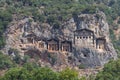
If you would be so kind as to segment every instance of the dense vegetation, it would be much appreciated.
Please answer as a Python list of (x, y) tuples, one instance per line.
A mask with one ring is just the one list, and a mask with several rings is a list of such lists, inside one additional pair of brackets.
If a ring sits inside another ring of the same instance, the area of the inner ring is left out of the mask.
[[(70, 18), (74, 15), (80, 14), (81, 13), (85, 13), (92, 14), (96, 12), (96, 10), (100, 10), (104, 12), (106, 14), (108, 23), (109, 23), (110, 27), (111, 38), (118, 53), (120, 53), (120, 39), (118, 40), (115, 39), (115, 36), (113, 30), (117, 30), (119, 28), (118, 25), (119, 23), (120, 25), (120, 18), (117, 23), (117, 24), (112, 21), (116, 20), (120, 15), (120, 0), (0, 0), (0, 49), (4, 47), (5, 43), (4, 32), (8, 26), (8, 24), (12, 21), (13, 15), (17, 15), (18, 20), (19, 19), (22, 19), (26, 17), (31, 17), (37, 22), (44, 22), (48, 23), (52, 26), (59, 27), (61, 27), (61, 23), (62, 23)], [(15, 80), (18, 78), (22, 80), (38, 80), (38, 78), (41, 80), (61, 80), (59, 79), (66, 80), (78, 80), (78, 73), (72, 70), (68, 69), (65, 70), (58, 73), (51, 70), (47, 68), (43, 68), (36, 66), (29, 65), (28, 67), (28, 64), (25, 65), (26, 62), (27, 64), (27, 59), (25, 59), (29, 57), (24, 57), (24, 59), (21, 59), (17, 51), (13, 49), (10, 50), (15, 53), (14, 57), (11, 58), (7, 56), (0, 53), (0, 70), (7, 69), (9, 69), (1, 79), (2, 80)], [(96, 80), (118, 80), (120, 79), (119, 74), (120, 62), (119, 60), (114, 62), (112, 61), (106, 65), (102, 72), (101, 72), (97, 75)], [(20, 67), (19, 63), (20, 64), (24, 65), (24, 67), (21, 67), (13, 68), (19, 65)], [(85, 80), (83, 77), (81, 80)], [(51, 74), (51, 76), (48, 75)], [(49, 76), (44, 76), (47, 75)]]
[(111, 61), (107, 64), (105, 66), (103, 70), (104, 71), (99, 72), (97, 75), (96, 79), (94, 80), (120, 80), (120, 75), (119, 77), (120, 73), (120, 60), (116, 60), (118, 61)]
[(74, 70), (67, 68), (64, 70), (59, 72), (55, 72), (50, 69), (46, 67), (44, 68), (37, 64), (33, 62), (24, 62), (22, 67), (21, 68), (19, 63), (18, 65), (15, 61), (16, 60), (11, 59), (9, 56), (5, 55), (4, 56), (1, 52), (0, 55), (0, 70), (4, 70), (8, 69), (8, 71), (4, 74), (5, 73), (0, 73), (5, 75), (4, 76), (0, 76), (0, 80), (85, 80), (85, 78), (84, 77), (80, 79), (78, 77), (78, 72)]
[(82, 79), (78, 79), (78, 73), (75, 71), (70, 69), (66, 69), (60, 72), (55, 72), (48, 68), (39, 68), (41, 67), (36, 68), (32, 67), (32, 64), (30, 67), (30, 63), (28, 66), (28, 63), (25, 67), (13, 68), (7, 71), (5, 75), (4, 76), (0, 78), (0, 80), (18, 80), (16, 79), (23, 80), (80, 80)]
[[(25, 56), (23, 59), (20, 58), (18, 54), (15, 54), (16, 57), (11, 57), (7, 55), (2, 54), (2, 52), (0, 52), (0, 80), (18, 80), (16, 79), (21, 80), (85, 80), (85, 77), (83, 77), (79, 79), (78, 76), (78, 72), (75, 70), (74, 70), (67, 68), (65, 70), (58, 72), (53, 71), (47, 67), (42, 68), (44, 67), (42, 67), (38, 64), (34, 62), (29, 62), (25, 61), (29, 59), (27, 58), (26, 60)], [(6, 73), (1, 73), (2, 70), (7, 70)], [(2, 75), (4, 76), (1, 76)]]
[(12, 21), (12, 14), (5, 10), (1, 10), (0, 13), (0, 48), (2, 48), (5, 44), (5, 39), (2, 34), (3, 34), (7, 27), (10, 21)]
[[(42, 22), (46, 22), (53, 26), (58, 27), (60, 27), (62, 23), (70, 18), (74, 15), (82, 13), (91, 13), (89, 14), (95, 13), (98, 9), (102, 11), (106, 14), (108, 22), (111, 27), (110, 28), (112, 31), (118, 29), (118, 24), (120, 24), (120, 20), (118, 20), (117, 24), (112, 21), (115, 20), (116, 20), (120, 14), (120, 0), (66, 0), (68, 1), (64, 0), (0, 0), (0, 34), (0, 48), (2, 48), (5, 44), (5, 39), (2, 34), (5, 30), (7, 26), (12, 20), (12, 15), (17, 15), (17, 18), (20, 19), (30, 16), (35, 20), (33, 21)], [(113, 36), (111, 38), (113, 39), (117, 50), (120, 51), (119, 42), (119, 40), (115, 40)], [(113, 35), (112, 33), (111, 35)]]
[[(35, 20), (33, 21), (42, 22), (46, 22), (53, 26), (55, 26), (60, 27), (62, 22), (66, 21), (74, 15), (82, 13), (91, 13), (89, 14), (95, 13), (98, 9), (102, 11), (106, 14), (108, 22), (111, 26), (110, 30), (117, 29), (118, 29), (118, 25), (114, 23), (113, 24), (113, 20), (116, 20), (120, 14), (120, 0), (67, 0), (69, 1), (63, 0), (0, 0), (0, 11), (1, 9), (0, 16), (0, 48), (2, 48), (5, 44), (5, 40), (3, 36), (2, 37), (3, 30), (4, 32), (7, 26), (9, 22), (10, 23), (12, 19), (12, 15), (16, 14), (19, 20), (20, 19), (30, 16)], [(113, 41), (116, 43), (118, 43), (118, 41)], [(115, 44), (115, 46), (119, 46), (118, 44)], [(118, 47), (116, 49), (120, 50), (120, 48)], [(118, 24), (119, 24), (120, 20), (118, 20)]]
[(14, 67), (15, 65), (13, 61), (11, 60), (9, 56), (5, 55), (3, 55), (0, 51), (0, 70), (1, 70)]
[[(2, 55), (4, 54), (0, 53), (0, 70), (2, 70), (8, 68), (8, 69), (4, 75), (2, 76), (0, 76), (0, 80), (18, 80), (16, 79), (23, 80), (86, 80), (86, 78), (84, 77), (79, 78), (78, 76), (78, 72), (75, 70), (74, 70), (67, 68), (65, 70), (58, 72), (56, 72), (52, 70), (47, 67), (39, 67), (41, 66), (33, 62), (24, 62), (23, 66), (20, 67), (20, 64), (18, 64), (12, 59), (8, 56), (6, 55)], [(88, 77), (87, 80), (120, 80), (120, 59), (116, 61), (112, 61), (112, 60), (107, 64), (105, 66), (102, 71), (99, 72), (96, 77), (91, 75), (91, 76)]]

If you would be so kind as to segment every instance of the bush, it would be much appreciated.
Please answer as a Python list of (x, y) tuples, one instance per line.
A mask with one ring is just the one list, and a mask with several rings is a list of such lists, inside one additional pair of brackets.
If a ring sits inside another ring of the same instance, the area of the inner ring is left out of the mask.
[(72, 70), (68, 68), (60, 72), (60, 77), (58, 77), (62, 80), (79, 80), (78, 76), (78, 72), (74, 70)]
[(7, 26), (12, 20), (12, 14), (7, 11), (3, 10), (1, 10), (0, 13), (0, 49), (4, 47), (5, 43), (5, 40), (3, 36), (2, 36), (7, 27)]
[(33, 80), (58, 80), (59, 78), (57, 73), (52, 71), (51, 69), (47, 68), (39, 68), (37, 71), (37, 68), (34, 72), (33, 76), (34, 76)]
[(10, 58), (9, 56), (5, 55), (0, 52), (0, 70), (4, 69), (11, 68), (15, 66), (15, 62), (14, 64), (13, 62)]
[(13, 54), (14, 56), (13, 57), (13, 61), (18, 64), (20, 64), (22, 61), (21, 57), (18, 50), (16, 49), (10, 48), (8, 52), (9, 55)]
[(31, 74), (29, 74), (27, 70), (24, 68), (12, 68), (6, 72), (5, 76), (0, 78), (0, 80), (33, 80)]
[(2, 36), (0, 36), (0, 49), (4, 47), (5, 43), (5, 38)]
[(86, 9), (82, 12), (84, 13), (86, 13), (89, 14), (87, 13), (92, 14), (96, 12), (96, 7), (94, 6), (90, 6), (86, 7)]
[(78, 72), (77, 72), (74, 70), (68, 68), (60, 72), (56, 72), (51, 70), (51, 69), (44, 67), (45, 68), (39, 67), (34, 67), (34, 65), (32, 65), (28, 63), (29, 64), (25, 64), (27, 65), (23, 67), (12, 68), (7, 71), (3, 77), (0, 77), (0, 80), (87, 80), (85, 79), (87, 78), (83, 77), (79, 79), (78, 76)]
[(111, 60), (109, 63), (104, 66), (103, 71), (99, 72), (97, 75), (95, 80), (120, 80), (120, 75), (119, 77), (120, 73), (120, 60), (116, 60), (116, 61)]

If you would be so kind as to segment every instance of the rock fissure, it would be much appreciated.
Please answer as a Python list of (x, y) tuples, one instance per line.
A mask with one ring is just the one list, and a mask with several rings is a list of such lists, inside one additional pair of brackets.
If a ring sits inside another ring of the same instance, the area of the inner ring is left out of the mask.
[[(32, 53), (32, 51), (30, 51), (31, 49), (34, 50), (34, 49), (38, 50), (37, 54), (41, 54), (43, 55), (39, 57), (44, 57), (43, 60), (46, 59), (45, 61), (41, 62), (41, 65), (45, 65), (44, 66), (52, 63), (52, 66), (59, 66), (61, 70), (61, 68), (67, 66), (75, 66), (77, 67), (81, 65), (81, 64), (84, 65), (85, 68), (95, 68), (99, 66), (101, 66), (108, 62), (111, 59), (115, 59), (117, 58), (117, 54), (114, 49), (112, 43), (110, 42), (109, 35), (109, 27), (107, 23), (105, 15), (104, 16), (103, 12), (98, 12), (100, 13), (90, 14), (82, 14), (78, 15), (74, 20), (74, 17), (62, 24), (62, 28), (57, 29), (53, 27), (46, 23), (38, 23), (33, 21), (31, 22), (30, 23), (29, 18), (26, 18), (22, 20), (13, 21), (15, 22), (10, 24), (13, 24), (7, 30), (5, 33), (6, 38), (7, 37), (6, 41), (6, 45), (4, 49), (3, 50), (4, 52), (9, 54), (8, 52), (10, 48), (14, 48), (19, 50), (21, 55), (24, 56), (24, 55)], [(45, 54), (52, 54), (55, 56), (48, 56)], [(35, 53), (35, 52), (33, 53), (34, 55)], [(47, 61), (48, 63), (45, 62)]]

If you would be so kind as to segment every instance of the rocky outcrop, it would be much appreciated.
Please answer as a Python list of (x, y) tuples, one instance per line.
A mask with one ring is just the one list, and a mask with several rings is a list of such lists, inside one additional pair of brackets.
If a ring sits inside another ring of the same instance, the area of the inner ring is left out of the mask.
[[(10, 48), (14, 48), (18, 50), (23, 57), (25, 54), (29, 54), (31, 51), (28, 50), (34, 49), (38, 48), (36, 47), (37, 41), (42, 40), (46, 41), (52, 38), (59, 39), (57, 40), (62, 41), (67, 40), (72, 42), (72, 52), (65, 52), (65, 53), (60, 51), (56, 52), (54, 52), (54, 56), (52, 53), (52, 56), (46, 56), (46, 54), (51, 54), (46, 48), (45, 50), (37, 49), (41, 52), (38, 52), (38, 54), (43, 54), (43, 55), (39, 57), (43, 57), (45, 58), (40, 58), (39, 62), (43, 65), (47, 64), (47, 62), (50, 64), (52, 63), (52, 65), (50, 65), (56, 67), (57, 66), (62, 68), (64, 64), (64, 66), (80, 66), (81, 64), (84, 65), (85, 68), (93, 68), (104, 65), (106, 63), (111, 59), (115, 59), (117, 58), (117, 54), (109, 38), (109, 27), (106, 20), (104, 13), (100, 12), (98, 12), (94, 14), (83, 14), (77, 15), (64, 23), (63, 23), (61, 27), (57, 27), (51, 26), (50, 25), (46, 23), (42, 23), (34, 22), (34, 20), (33, 19), (28, 17), (23, 19), (17, 20), (13, 22), (7, 30), (5, 34), (6, 38), (6, 45), (4, 49), (2, 50), (6, 53), (8, 53)], [(74, 31), (78, 29), (85, 29), (83, 28), (88, 29), (94, 31), (95, 31), (95, 28), (98, 29), (98, 33), (96, 35), (97, 37), (101, 37), (101, 36), (105, 37), (106, 41), (105, 49), (103, 52), (99, 52), (98, 50), (91, 48), (83, 47), (85, 48), (80, 48), (74, 45)], [(54, 60), (54, 62), (53, 63), (51, 62)], [(43, 61), (40, 60), (43, 59)], [(42, 53), (47, 53), (45, 54)], [(27, 52), (29, 53), (26, 53)], [(53, 64), (54, 63), (54, 66)]]
[(75, 55), (79, 61), (87, 67), (92, 67), (104, 65), (106, 63), (111, 59), (116, 59), (117, 57), (117, 53), (116, 53), (114, 48), (109, 37), (109, 28), (108, 24), (106, 20), (106, 18), (103, 12), (98, 12), (95, 14), (81, 14), (77, 17), (75, 18), (77, 29), (82, 29), (86, 28), (95, 31), (92, 29), (97, 28), (98, 28), (98, 34), (96, 35), (97, 37), (104, 36), (106, 40), (106, 50), (104, 52), (100, 52), (92, 49), (90, 48), (82, 48), (79, 50), (74, 52), (77, 54)]

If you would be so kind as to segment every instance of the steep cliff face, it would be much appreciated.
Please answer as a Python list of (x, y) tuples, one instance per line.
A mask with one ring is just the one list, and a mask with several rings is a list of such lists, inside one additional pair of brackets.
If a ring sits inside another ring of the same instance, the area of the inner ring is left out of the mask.
[[(12, 48), (17, 49), (23, 57), (25, 55), (29, 55), (33, 58), (36, 54), (39, 58), (38, 62), (43, 66), (48, 65), (46, 66), (51, 66), (56, 69), (60, 69), (67, 66), (76, 67), (80, 67), (80, 65), (84, 65), (84, 67), (89, 68), (87, 67), (93, 68), (104, 65), (107, 62), (111, 59), (115, 59), (117, 58), (117, 54), (114, 49), (112, 44), (109, 38), (109, 27), (106, 20), (106, 16), (102, 12), (98, 12), (95, 14), (82, 14), (78, 15), (63, 23), (62, 26), (58, 27), (59, 26), (50, 26), (50, 25), (46, 23), (42, 23), (34, 22), (32, 18), (26, 17), (28, 18), (18, 19), (14, 19), (12, 23), (8, 26), (10, 26), (10, 28), (8, 28), (5, 34), (6, 38), (6, 45), (3, 51), (8, 54), (13, 54), (8, 51)], [(51, 49), (49, 44), (51, 39), (56, 40), (58, 40), (57, 44), (58, 44), (59, 49), (58, 50), (53, 46)], [(75, 36), (75, 32), (76, 30), (80, 31), (77, 35), (82, 36), (83, 39), (81, 39), (81, 37), (79, 37), (80, 41), (79, 39), (76, 47), (76, 40), (78, 36)], [(93, 33), (92, 38), (90, 36), (90, 40), (87, 41), (88, 37), (86, 33), (85, 31), (89, 31)], [(104, 43), (99, 43), (100, 40), (106, 42)], [(83, 35), (79, 35), (79, 34), (83, 34), (80, 32), (83, 32), (84, 34)], [(84, 36), (85, 33), (86, 35), (85, 36), (86, 39), (84, 39)], [(65, 45), (65, 42), (63, 41), (67, 41)], [(64, 45), (62, 45), (62, 41), (63, 43)], [(71, 42), (69, 43), (67, 43), (67, 42)], [(67, 47), (66, 45), (67, 44), (68, 44)], [(69, 44), (71, 45), (70, 47)], [(91, 46), (92, 44), (92, 48)]]
[[(76, 17), (75, 18), (75, 22), (78, 30), (79, 29), (83, 29), (85, 28), (93, 31), (95, 35), (96, 38), (105, 37), (103, 38), (107, 41), (103, 44), (105, 44), (105, 49), (106, 50), (102, 51), (99, 49), (96, 50), (96, 49), (92, 49), (92, 47), (88, 48), (85, 47), (81, 48), (77, 48), (80, 49), (76, 52), (74, 52), (78, 54), (76, 54), (77, 58), (78, 60), (79, 58), (80, 62), (81, 62), (88, 67), (92, 67), (99, 66), (103, 65), (111, 59), (116, 59), (117, 57), (117, 55), (109, 37), (109, 28), (108, 24), (106, 20), (106, 17), (103, 12), (98, 12), (95, 14), (82, 14)], [(98, 42), (96, 41), (95, 43), (97, 44)], [(86, 45), (84, 44), (80, 43), (83, 45)], [(95, 47), (97, 48), (97, 46)]]

